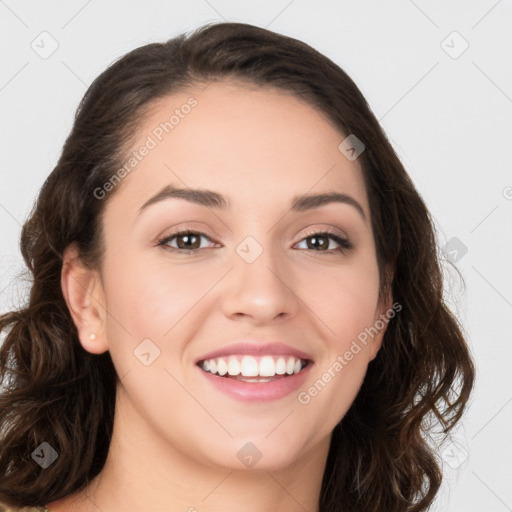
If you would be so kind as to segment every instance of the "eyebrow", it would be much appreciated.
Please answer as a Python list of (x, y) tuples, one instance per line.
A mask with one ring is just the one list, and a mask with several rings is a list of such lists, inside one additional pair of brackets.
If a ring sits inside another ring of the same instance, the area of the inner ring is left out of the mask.
[[(179, 198), (203, 206), (216, 209), (225, 210), (230, 207), (230, 201), (223, 195), (213, 191), (204, 189), (179, 188), (168, 184), (157, 193), (146, 201), (139, 209), (139, 215), (151, 205), (172, 198)], [(323, 193), (303, 195), (293, 197), (291, 203), (291, 212), (302, 212), (318, 208), (331, 203), (340, 203), (347, 204), (355, 208), (366, 222), (366, 215), (360, 203), (352, 197), (346, 194), (332, 191)]]

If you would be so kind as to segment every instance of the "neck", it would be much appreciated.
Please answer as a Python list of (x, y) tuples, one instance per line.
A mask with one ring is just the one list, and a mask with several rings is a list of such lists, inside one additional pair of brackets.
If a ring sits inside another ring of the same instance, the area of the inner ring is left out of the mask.
[[(330, 437), (285, 467), (274, 468), (262, 466), (258, 469), (244, 469), (214, 466), (184, 454), (160, 436), (139, 415), (134, 415), (127, 400), (120, 399), (116, 407), (113, 435), (107, 459), (102, 471), (79, 495), (73, 502), (73, 508), (66, 508), (77, 512), (136, 510), (193, 512), (222, 511), (266, 512), (285, 510), (289, 512), (318, 512), (321, 484), (329, 447)], [(53, 512), (60, 512), (60, 502), (55, 502), (49, 509)]]

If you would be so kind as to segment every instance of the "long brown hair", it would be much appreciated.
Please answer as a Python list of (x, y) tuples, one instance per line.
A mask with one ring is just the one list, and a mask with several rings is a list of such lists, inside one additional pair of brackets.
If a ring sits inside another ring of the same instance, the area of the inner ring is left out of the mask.
[[(33, 278), (27, 306), (0, 316), (0, 332), (7, 332), (0, 353), (0, 376), (5, 385), (0, 397), (0, 499), (16, 506), (45, 504), (82, 489), (101, 471), (107, 456), (113, 425), (117, 376), (109, 352), (96, 356), (83, 350), (60, 287), (63, 251), (71, 244), (76, 244), (85, 263), (98, 269), (103, 255), (101, 215), (109, 198), (98, 200), (93, 191), (108, 181), (121, 166), (142, 117), (157, 99), (190, 86), (223, 79), (279, 88), (307, 101), (346, 135), (354, 133), (366, 148), (359, 158), (367, 187), (381, 279), (381, 294), (391, 287), (393, 298), (403, 309), (390, 321), (378, 356), (369, 366), (364, 383), (347, 414), (334, 429), (321, 490), (320, 507), (321, 512), (425, 511), (433, 500), (441, 484), (441, 472), (434, 448), (427, 441), (427, 421), (434, 416), (447, 434), (460, 419), (473, 386), (474, 366), (459, 323), (443, 301), (442, 269), (433, 224), (428, 211), (359, 89), (339, 66), (303, 42), (243, 23), (216, 23), (162, 43), (148, 44), (128, 53), (102, 73), (88, 89), (77, 110), (74, 125), (57, 164), (45, 182), (21, 234), (21, 252)], [(50, 467), (43, 469), (33, 460), (32, 452), (45, 441), (60, 454)], [(392, 268), (392, 281), (384, 269)]]

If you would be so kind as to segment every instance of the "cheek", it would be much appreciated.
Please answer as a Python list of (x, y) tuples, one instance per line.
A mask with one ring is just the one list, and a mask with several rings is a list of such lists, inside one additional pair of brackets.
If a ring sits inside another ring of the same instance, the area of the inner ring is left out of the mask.
[[(110, 352), (119, 375), (123, 375), (144, 365), (144, 361), (135, 357), (149, 352), (151, 363), (147, 368), (159, 372), (168, 367), (178, 369), (189, 339), (193, 336), (200, 322), (197, 316), (200, 312), (204, 315), (204, 308), (207, 303), (213, 306), (206, 298), (211, 298), (208, 293), (217, 279), (211, 268), (196, 266), (193, 272), (181, 265), (171, 265), (164, 259), (158, 262), (139, 261), (134, 257), (117, 258), (113, 255), (105, 264), (105, 289), (107, 301), (107, 333)], [(149, 381), (145, 380), (145, 388)]]
[(304, 297), (304, 302), (315, 314), (325, 328), (326, 336), (337, 349), (342, 350), (346, 343), (366, 328), (374, 324), (378, 301), (379, 283), (378, 269), (375, 261), (369, 258), (361, 258), (346, 265), (341, 265), (337, 268), (329, 268), (317, 269), (314, 274), (302, 273), (300, 298)]
[[(324, 345), (321, 357), (317, 362), (315, 370), (305, 386), (298, 391), (297, 400), (311, 418), (318, 418), (318, 429), (332, 429), (349, 408), (356, 396), (364, 379), (369, 362), (372, 343), (379, 338), (375, 328), (378, 299), (379, 281), (378, 269), (375, 260), (361, 260), (357, 263), (326, 274), (318, 273), (315, 279), (315, 286), (311, 287), (310, 302), (316, 315), (320, 320), (326, 336), (318, 342)], [(321, 425), (320, 418), (327, 424)]]
[(112, 257), (109, 264), (105, 266), (106, 281), (105, 286), (109, 311), (128, 331), (138, 335), (161, 337), (186, 314), (211, 287), (211, 274), (196, 267), (193, 273), (179, 265), (159, 264), (137, 261), (133, 258), (127, 258), (116, 260)]

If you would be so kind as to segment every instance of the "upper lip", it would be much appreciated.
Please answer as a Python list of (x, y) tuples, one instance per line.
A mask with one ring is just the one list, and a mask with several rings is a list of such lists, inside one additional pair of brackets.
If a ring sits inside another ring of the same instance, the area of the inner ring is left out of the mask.
[(312, 357), (308, 354), (291, 346), (281, 342), (268, 342), (264, 343), (247, 340), (226, 345), (218, 349), (203, 355), (195, 360), (195, 364), (205, 360), (212, 359), (219, 357), (231, 355), (251, 355), (255, 356), (266, 355), (290, 355), (302, 359), (312, 361)]

